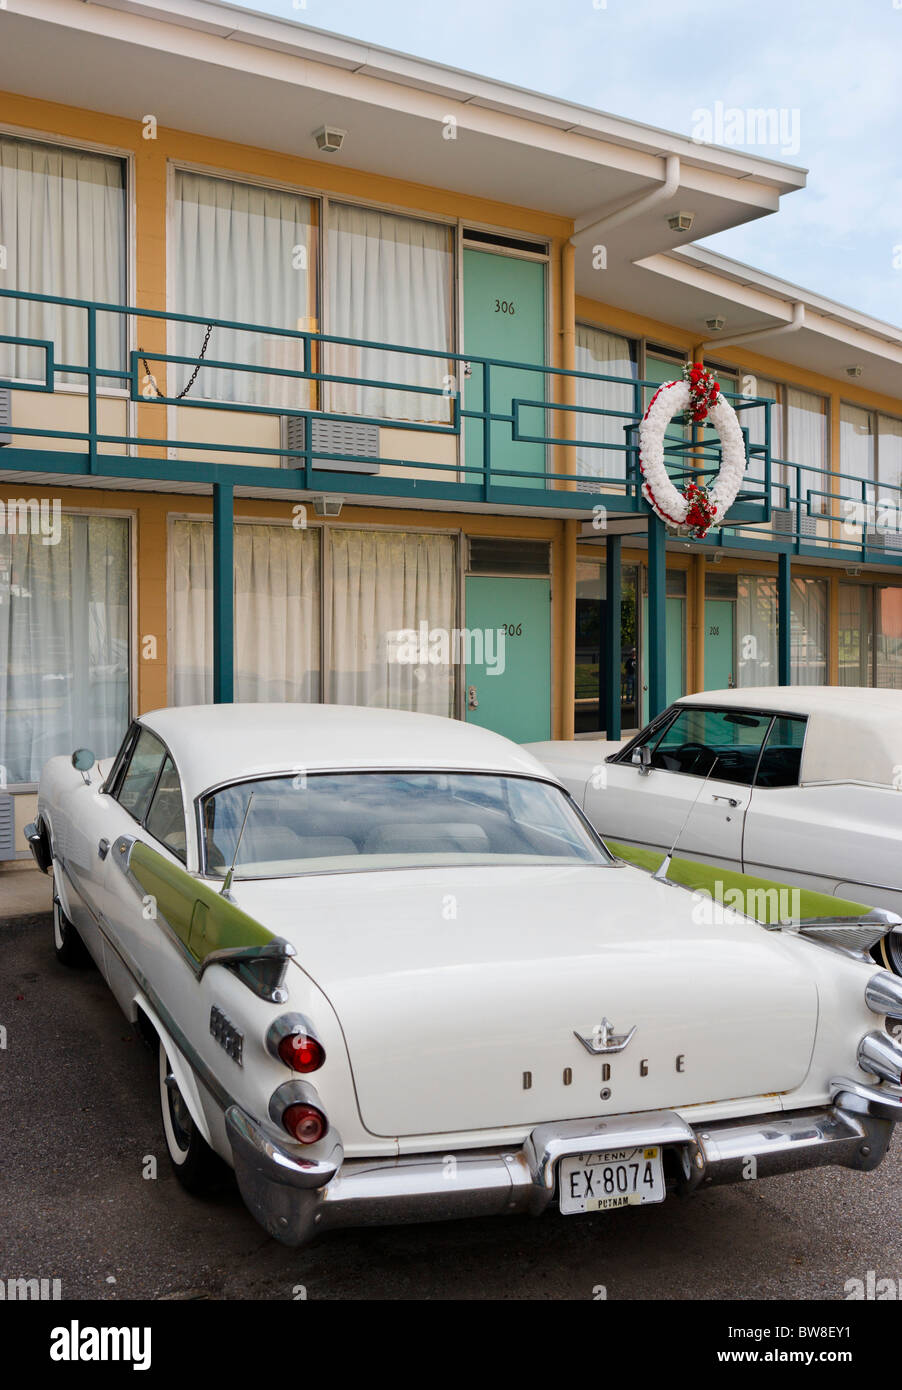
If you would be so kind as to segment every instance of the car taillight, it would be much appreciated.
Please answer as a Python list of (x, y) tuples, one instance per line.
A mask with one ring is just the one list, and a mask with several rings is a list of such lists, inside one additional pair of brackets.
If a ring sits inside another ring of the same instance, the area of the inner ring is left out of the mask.
[(282, 1115), (282, 1125), (301, 1144), (313, 1144), (323, 1136), (328, 1126), (325, 1116), (315, 1107), (306, 1103), (295, 1103), (286, 1107)]
[(318, 1070), (325, 1062), (325, 1050), (316, 1038), (303, 1032), (285, 1034), (280, 1040), (277, 1049), (281, 1060), (298, 1073), (308, 1073)]

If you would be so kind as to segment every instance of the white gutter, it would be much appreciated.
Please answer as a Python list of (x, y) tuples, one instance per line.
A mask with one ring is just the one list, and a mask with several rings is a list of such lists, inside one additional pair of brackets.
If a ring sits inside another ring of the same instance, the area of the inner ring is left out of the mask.
[(664, 181), (648, 192), (632, 202), (610, 214), (606, 214), (600, 209), (591, 210), (575, 219), (574, 232), (568, 240), (575, 246), (579, 237), (590, 231), (594, 234), (607, 231), (636, 216), (657, 204), (672, 197), (679, 188), (681, 167), (679, 155), (669, 155), (665, 158)]
[(805, 325), (805, 304), (797, 300), (793, 305), (792, 319), (789, 323), (773, 327), (758, 329), (743, 333), (704, 341), (699, 347), (703, 353), (725, 346), (730, 346), (763, 338), (770, 338), (783, 334), (795, 333)]

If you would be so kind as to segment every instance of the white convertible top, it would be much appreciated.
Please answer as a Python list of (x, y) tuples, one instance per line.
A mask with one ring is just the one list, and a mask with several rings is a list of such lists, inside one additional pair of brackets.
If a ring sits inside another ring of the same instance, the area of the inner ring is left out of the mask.
[(895, 786), (902, 771), (902, 691), (853, 687), (795, 686), (747, 688), (702, 692), (680, 698), (678, 704), (726, 706), (790, 714), (803, 714), (809, 716), (801, 769), (802, 785), (833, 780)]
[(549, 773), (534, 757), (510, 741), (490, 731), (451, 718), (375, 708), (320, 704), (246, 704), (190, 706), (157, 710), (140, 716), (140, 723), (159, 735), (173, 755), (189, 800), (215, 785), (263, 773), (290, 773), (329, 769), (385, 768), (413, 770), (465, 770), (528, 774), (548, 779)]

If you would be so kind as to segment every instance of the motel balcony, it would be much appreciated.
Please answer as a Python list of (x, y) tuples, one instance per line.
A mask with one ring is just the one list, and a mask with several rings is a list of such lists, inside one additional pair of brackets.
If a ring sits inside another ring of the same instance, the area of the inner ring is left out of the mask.
[[(377, 506), (563, 518), (577, 523), (580, 541), (605, 547), (611, 594), (617, 592), (621, 537), (629, 535), (648, 545), (651, 709), (663, 705), (663, 615), (665, 602), (666, 530), (641, 497), (637, 427), (657, 382), (423, 348), (139, 308), (0, 289), (0, 477), (8, 497), (25, 493), (30, 484), (213, 495), (215, 665), (217, 698), (230, 698), (232, 510), (235, 497), (274, 497), (328, 514), (337, 499)], [(868, 481), (772, 457), (770, 400), (727, 394), (739, 416), (749, 460), (746, 481), (724, 527), (699, 542), (680, 536), (685, 545), (756, 554), (779, 561), (780, 679), (789, 681), (789, 588), (792, 557), (846, 565), (902, 565), (899, 528), (880, 521), (900, 514), (900, 492)], [(711, 480), (720, 468), (720, 446), (714, 431), (673, 421), (666, 443), (666, 461), (674, 481)]]

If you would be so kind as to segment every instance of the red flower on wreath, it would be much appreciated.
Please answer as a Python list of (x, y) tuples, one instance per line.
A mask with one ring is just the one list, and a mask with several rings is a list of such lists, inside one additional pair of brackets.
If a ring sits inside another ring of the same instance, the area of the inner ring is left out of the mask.
[(709, 411), (717, 402), (720, 392), (720, 387), (711, 371), (698, 362), (686, 364), (683, 369), (683, 376), (688, 381), (690, 390), (690, 404), (689, 413), (693, 423), (700, 423), (705, 420)]
[(687, 511), (684, 524), (688, 526), (691, 536), (701, 539), (705, 536), (715, 520), (717, 508), (706, 487), (691, 481), (686, 487), (684, 495), (689, 505)]

